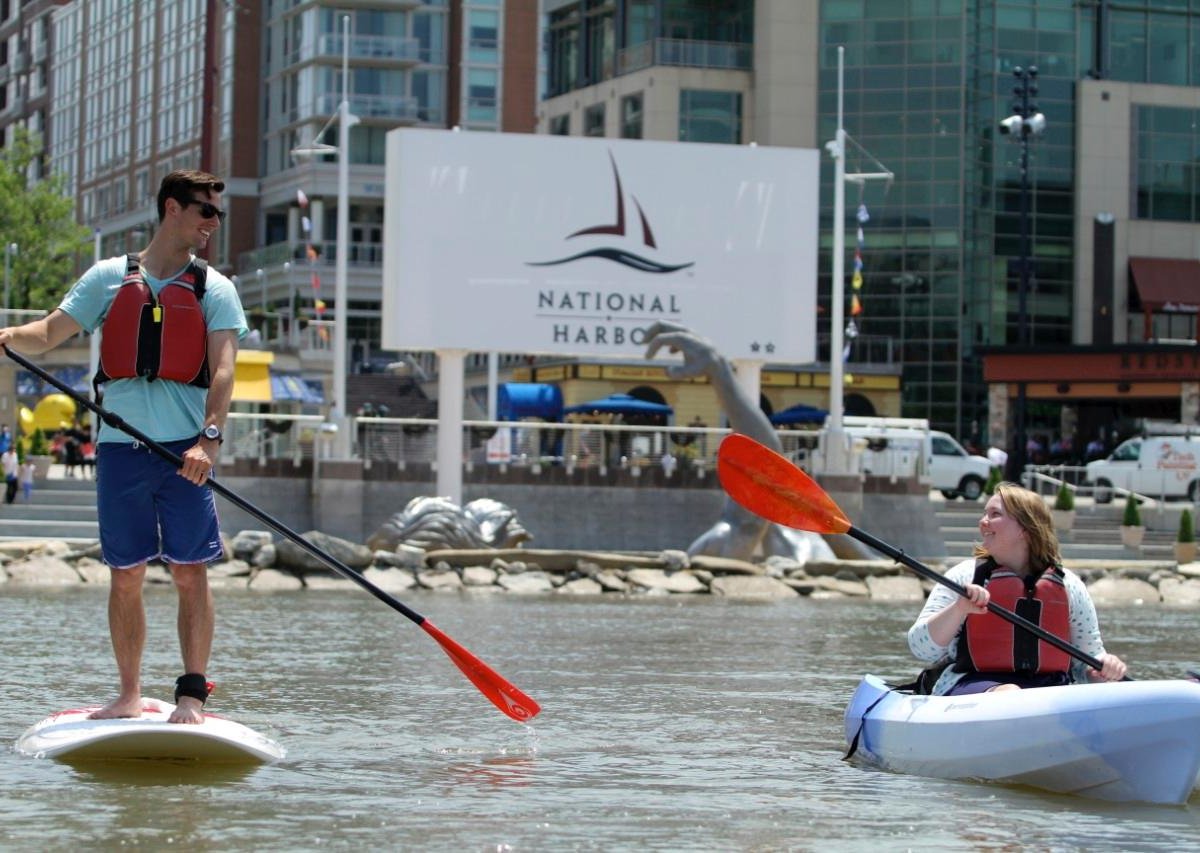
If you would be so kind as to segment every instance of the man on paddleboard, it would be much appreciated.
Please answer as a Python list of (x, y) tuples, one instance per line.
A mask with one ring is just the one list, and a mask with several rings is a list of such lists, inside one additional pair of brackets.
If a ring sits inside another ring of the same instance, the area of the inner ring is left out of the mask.
[(178, 595), (178, 630), (185, 673), (177, 681), (171, 723), (200, 723), (209, 690), (206, 673), (213, 635), (214, 611), (205, 566), (223, 556), (215, 504), (206, 482), (216, 462), (232, 394), (237, 343), (248, 331), (235, 284), (194, 255), (204, 250), (226, 214), (220, 206), (224, 183), (214, 175), (185, 169), (165, 176), (157, 195), (158, 228), (144, 251), (98, 262), (86, 272), (48, 316), (20, 326), (0, 329), (0, 345), (28, 355), (47, 352), (81, 331), (102, 330), (100, 370), (95, 380), (105, 408), (182, 458), (184, 467), (177, 469), (120, 430), (104, 422), (98, 436), (96, 474), (100, 538), (104, 561), (110, 567), (109, 628), (120, 679), (119, 695), (91, 716), (98, 718), (138, 717), (142, 710), (140, 672), (146, 630), (142, 588), (148, 561), (161, 558), (169, 567)]

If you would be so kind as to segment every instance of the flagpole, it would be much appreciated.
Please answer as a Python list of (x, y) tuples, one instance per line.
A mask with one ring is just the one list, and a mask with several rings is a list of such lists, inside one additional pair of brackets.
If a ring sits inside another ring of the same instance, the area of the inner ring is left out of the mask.
[(867, 180), (880, 179), (892, 181), (895, 176), (889, 171), (847, 174), (845, 167), (847, 137), (844, 126), (844, 46), (838, 46), (837, 125), (835, 139), (825, 144), (835, 164), (833, 226), (833, 249), (831, 269), (830, 390), (825, 440), (825, 473), (835, 475), (848, 473), (847, 447), (843, 423), (844, 411), (845, 283), (844, 257), (845, 247), (845, 183), (851, 182), (861, 185)]
[(829, 413), (826, 425), (825, 467), (828, 474), (841, 474), (847, 471), (845, 438), (843, 423), (844, 368), (842, 360), (844, 312), (845, 180), (845, 133), (843, 122), (844, 46), (838, 46), (837, 126), (834, 140), (827, 145), (834, 160), (835, 171), (834, 190), (830, 347), (830, 384)]

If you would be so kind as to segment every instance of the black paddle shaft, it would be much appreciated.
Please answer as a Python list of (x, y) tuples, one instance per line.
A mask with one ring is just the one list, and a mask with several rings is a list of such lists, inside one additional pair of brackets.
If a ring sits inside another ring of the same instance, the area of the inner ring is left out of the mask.
[[(922, 577), (947, 587), (962, 597), (967, 598), (966, 588), (942, 575), (893, 546), (852, 525), (847, 534), (911, 569)], [(1096, 658), (1023, 617), (990, 601), (986, 607), (991, 612), (1075, 658), (1098, 672), (1104, 665)], [(1122, 680), (1133, 680), (1127, 676)]]
[[(380, 600), (420, 626), (426, 621), (424, 617), (366, 579), (362, 574), (326, 552), (280, 521), (210, 477), (207, 482), (211, 489), (244, 511), (265, 523), (308, 553), (338, 573), (354, 582)], [(107, 424), (127, 434), (179, 469), (184, 465), (182, 458), (126, 422), (123, 418), (107, 410), (6, 346), (5, 353), (15, 362), (65, 393), (101, 418)]]

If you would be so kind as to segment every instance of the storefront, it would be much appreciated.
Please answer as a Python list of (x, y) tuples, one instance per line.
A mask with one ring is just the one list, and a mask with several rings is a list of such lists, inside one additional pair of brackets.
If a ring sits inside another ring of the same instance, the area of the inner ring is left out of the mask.
[(1143, 421), (1200, 424), (1200, 347), (1192, 344), (1127, 344), (1119, 345), (988, 349), (983, 352), (984, 376), (989, 392), (989, 442), (1008, 449), (1016, 432), (1012, 420), (1022, 383), (1026, 389), (1026, 434), (1046, 443), (1069, 437), (1081, 455), (1088, 442), (1098, 437), (1109, 450), (1116, 441), (1139, 431)]

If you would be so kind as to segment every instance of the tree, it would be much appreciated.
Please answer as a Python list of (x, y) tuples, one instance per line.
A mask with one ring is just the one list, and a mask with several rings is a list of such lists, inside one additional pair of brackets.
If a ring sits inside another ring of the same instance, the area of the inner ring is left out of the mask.
[(0, 248), (16, 242), (19, 251), (10, 258), (10, 308), (50, 310), (56, 307), (63, 293), (75, 276), (77, 253), (86, 247), (89, 235), (87, 228), (76, 223), (73, 199), (66, 195), (66, 181), (61, 175), (33, 178), (44, 155), (41, 138), (24, 128), (17, 128), (10, 143), (0, 150)]

